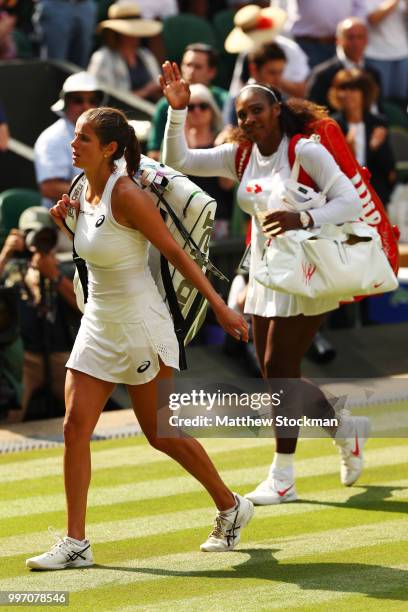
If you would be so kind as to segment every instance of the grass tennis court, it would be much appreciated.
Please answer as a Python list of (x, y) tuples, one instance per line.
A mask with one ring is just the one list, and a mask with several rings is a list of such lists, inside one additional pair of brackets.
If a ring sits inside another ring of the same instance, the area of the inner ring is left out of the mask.
[[(142, 437), (93, 443), (93, 475), (88, 516), (88, 533), (98, 565), (88, 569), (53, 572), (31, 572), (24, 567), (25, 558), (47, 550), (53, 542), (47, 530), (49, 525), (64, 533), (64, 499), (61, 472), (62, 449), (40, 450), (0, 456), (0, 591), (66, 590), (70, 592), (70, 610), (220, 610), (292, 610), (312, 611), (408, 610), (408, 449), (405, 439), (370, 439), (366, 451), (366, 468), (357, 487), (345, 488), (339, 484), (337, 451), (327, 439), (300, 441), (297, 457), (297, 489), (301, 501), (279, 506), (257, 508), (254, 520), (243, 532), (242, 541), (235, 552), (220, 554), (199, 552), (199, 545), (208, 535), (215, 512), (208, 496), (195, 481), (173, 462), (149, 447)], [(238, 493), (245, 493), (265, 477), (272, 454), (272, 441), (264, 439), (204, 440), (204, 444), (229, 485)]]

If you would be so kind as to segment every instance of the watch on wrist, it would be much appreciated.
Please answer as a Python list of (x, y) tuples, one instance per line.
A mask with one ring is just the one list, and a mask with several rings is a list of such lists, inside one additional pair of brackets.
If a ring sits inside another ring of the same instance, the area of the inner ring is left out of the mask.
[(303, 229), (306, 229), (312, 226), (313, 222), (313, 220), (311, 216), (305, 211), (301, 211), (299, 214), (301, 224)]

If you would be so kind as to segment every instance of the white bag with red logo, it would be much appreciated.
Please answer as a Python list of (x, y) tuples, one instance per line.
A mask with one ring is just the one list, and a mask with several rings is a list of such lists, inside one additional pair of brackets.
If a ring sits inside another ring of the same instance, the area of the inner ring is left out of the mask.
[(261, 266), (255, 276), (256, 280), (263, 285), (280, 292), (310, 298), (338, 298), (341, 302), (356, 296), (370, 295), (392, 291), (398, 287), (398, 281), (389, 263), (381, 244), (381, 238), (376, 230), (363, 222), (351, 222), (339, 226), (327, 224), (315, 229), (290, 231), (269, 241), (266, 246)]

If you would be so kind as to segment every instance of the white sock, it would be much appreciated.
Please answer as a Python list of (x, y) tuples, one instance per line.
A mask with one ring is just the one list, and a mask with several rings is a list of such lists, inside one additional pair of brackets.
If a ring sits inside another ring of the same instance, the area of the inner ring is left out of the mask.
[(285, 479), (294, 480), (294, 461), (295, 453), (288, 454), (284, 453), (279, 453), (275, 452), (272, 464), (269, 471), (269, 478), (275, 478), (279, 475), (279, 478), (284, 477)]

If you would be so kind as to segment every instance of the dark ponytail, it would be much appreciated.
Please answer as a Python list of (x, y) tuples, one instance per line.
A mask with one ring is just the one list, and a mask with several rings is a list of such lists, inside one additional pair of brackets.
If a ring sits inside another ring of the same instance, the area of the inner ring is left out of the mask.
[(110, 157), (110, 163), (112, 171), (115, 169), (115, 161), (124, 156), (126, 161), (126, 167), (128, 175), (132, 177), (138, 169), (140, 164), (140, 146), (133, 128), (128, 122), (124, 113), (120, 110), (108, 107), (100, 107), (95, 109), (91, 109), (83, 113), (83, 118), (89, 123), (102, 144), (106, 145), (112, 142), (116, 142), (118, 146), (116, 152)]
[(315, 104), (307, 100), (296, 98), (291, 98), (286, 101), (281, 103), (281, 113), (279, 119), (282, 132), (288, 136), (289, 138), (297, 134), (311, 134), (313, 131), (313, 124), (317, 121), (327, 116), (328, 112), (326, 108)]
[(128, 122), (128, 141), (125, 147), (124, 156), (126, 161), (126, 165), (127, 173), (129, 177), (133, 177), (137, 170), (139, 169), (141, 153), (140, 148), (140, 144), (137, 138), (134, 130), (132, 126)]

